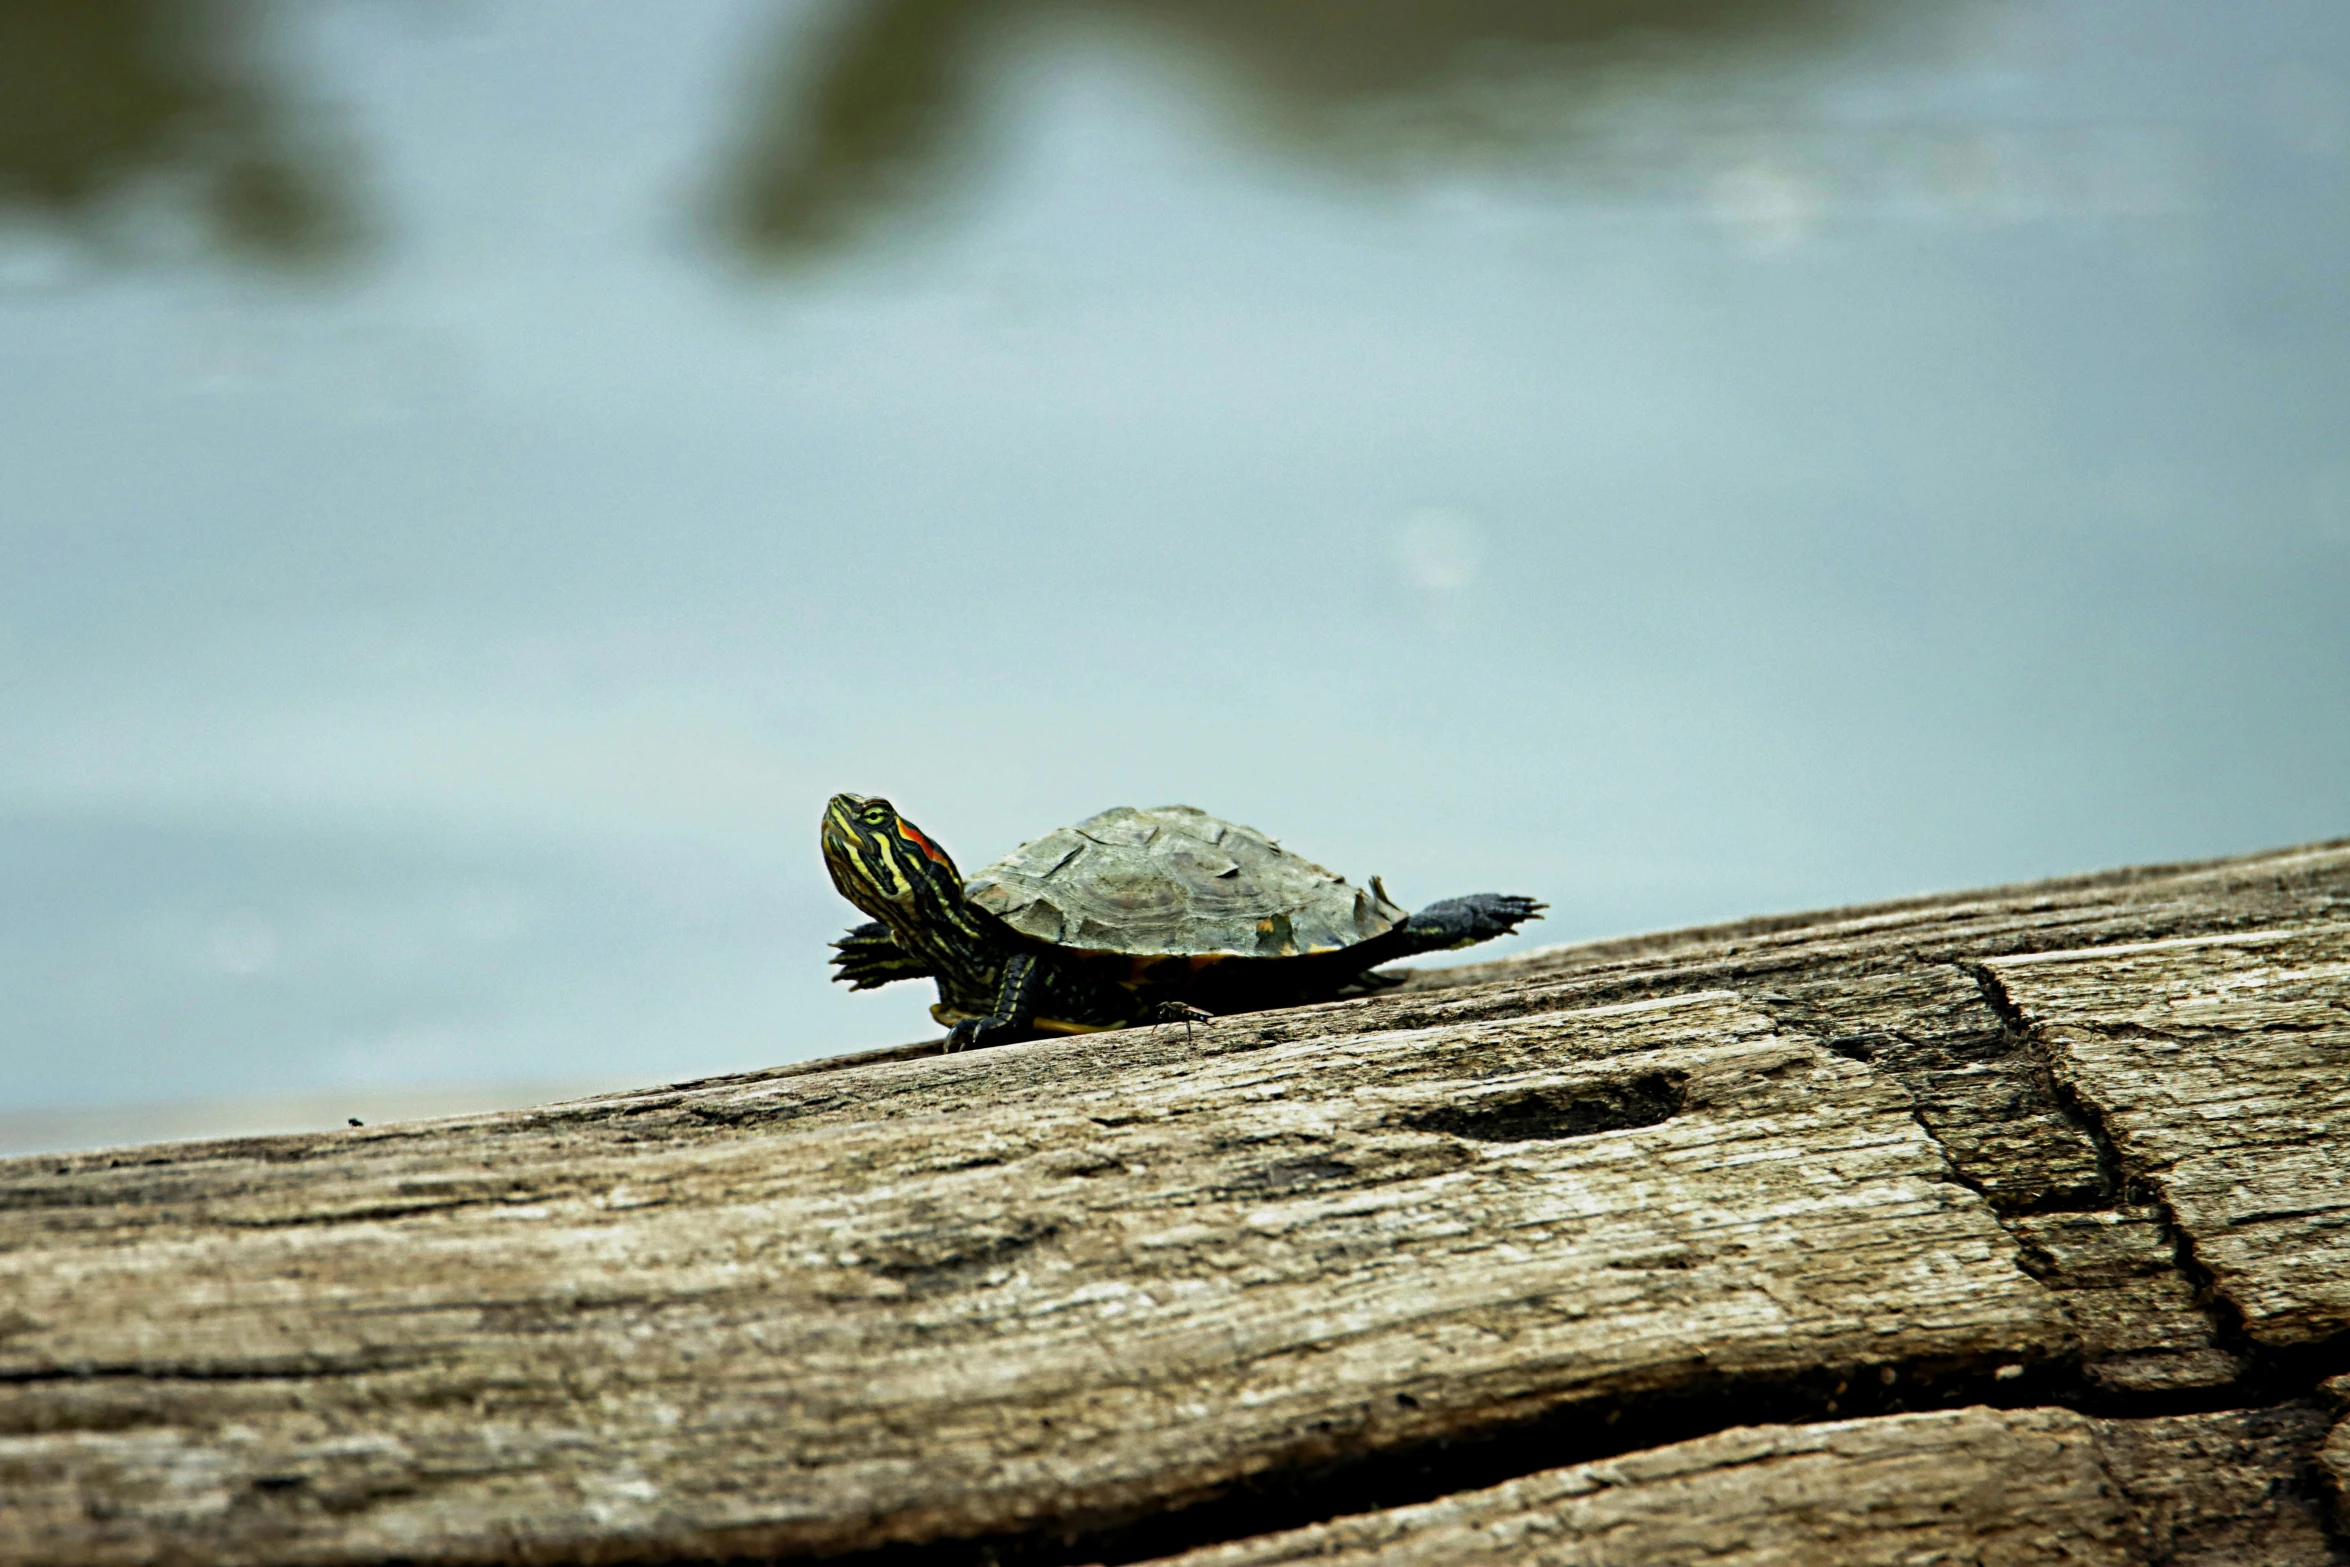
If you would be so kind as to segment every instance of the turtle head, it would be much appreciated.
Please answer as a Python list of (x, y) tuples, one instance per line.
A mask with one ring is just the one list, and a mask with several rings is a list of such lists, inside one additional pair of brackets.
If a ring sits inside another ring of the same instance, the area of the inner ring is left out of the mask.
[(821, 832), (823, 852), (833, 882), (842, 895), (868, 915), (885, 923), (897, 936), (932, 936), (970, 923), (963, 901), (963, 880), (950, 857), (884, 799), (845, 793), (833, 796), (826, 809)]

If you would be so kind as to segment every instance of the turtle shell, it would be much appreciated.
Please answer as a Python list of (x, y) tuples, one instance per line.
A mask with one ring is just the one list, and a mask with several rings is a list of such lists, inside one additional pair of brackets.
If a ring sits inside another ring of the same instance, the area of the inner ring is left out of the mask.
[(1184, 805), (1150, 809), (1114, 808), (1029, 843), (968, 878), (967, 899), (1032, 939), (1068, 948), (1141, 957), (1292, 957), (1345, 948), (1385, 933), (1407, 918), (1377, 883), (1360, 889), (1253, 830)]

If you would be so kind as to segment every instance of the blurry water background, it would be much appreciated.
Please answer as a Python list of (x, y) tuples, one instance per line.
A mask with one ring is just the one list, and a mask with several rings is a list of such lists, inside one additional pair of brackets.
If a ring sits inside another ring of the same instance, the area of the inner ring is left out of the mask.
[(813, 828), (831, 790), (888, 794), (972, 866), (1105, 805), (1195, 802), (1416, 901), (1483, 888), (1546, 896), (1544, 942), (2280, 844), (2350, 832), (2350, 9), (2307, 0), (874, 0), (533, 4), (488, 0), (0, 0), (0, 1147), (28, 1147), (470, 1107), (756, 1066), (925, 1035), (927, 986), (856, 997), (827, 984), (824, 942), (857, 917), (826, 883)]

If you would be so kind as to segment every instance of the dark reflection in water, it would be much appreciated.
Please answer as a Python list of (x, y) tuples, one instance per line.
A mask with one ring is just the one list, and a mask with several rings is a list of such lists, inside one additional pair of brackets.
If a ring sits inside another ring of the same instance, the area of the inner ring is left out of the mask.
[(128, 232), (160, 211), (194, 216), (210, 239), (277, 264), (313, 264), (341, 259), (354, 251), (360, 231), (346, 165), (258, 63), (253, 19), (244, 7), (213, 0), (0, 0), (0, 213), (66, 222), (104, 249), (139, 249)]
[[(852, 0), (817, 29), (785, 27), (719, 177), (719, 229), (753, 259), (777, 260), (840, 248), (885, 215), (940, 193), (975, 164), (990, 89), (1020, 52), (1083, 30), (1109, 34), (1205, 67), (1238, 129), (1288, 154), (1361, 174), (1510, 152), (1565, 157), (1576, 138), (1578, 110), (1596, 101), (1671, 91), (1691, 67), (1734, 68), (1830, 49), (1882, 20), (1883, 12), (1841, 0), (1056, 0)], [(366, 231), (347, 145), (336, 127), (285, 86), (264, 38), (266, 12), (233, 0), (0, 0), (0, 214), (63, 223), (106, 251), (156, 251), (159, 215), (179, 218), (228, 251), (287, 266), (334, 262), (355, 254)]]
[[(797, 30), (786, 42), (720, 194), (724, 230), (753, 257), (781, 259), (839, 246), (887, 211), (934, 192), (970, 163), (992, 67), (1015, 45), (1073, 25), (1108, 24), (1151, 42), (1173, 41), (1217, 72), (1247, 130), (1296, 154), (1357, 170), (1571, 140), (1576, 105), (1605, 90), (1622, 91), (1627, 66), (1737, 62), (1830, 46), (1861, 30), (1876, 14), (1847, 0), (863, 0), (805, 57)], [(1495, 95), (1537, 100), (1545, 113), (1496, 112)]]

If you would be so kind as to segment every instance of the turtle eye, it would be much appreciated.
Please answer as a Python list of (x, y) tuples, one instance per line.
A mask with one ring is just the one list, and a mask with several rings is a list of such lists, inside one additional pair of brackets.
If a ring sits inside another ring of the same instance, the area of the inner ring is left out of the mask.
[(860, 814), (863, 822), (870, 827), (883, 828), (889, 824), (892, 814), (890, 807), (886, 803), (875, 802), (867, 805)]

